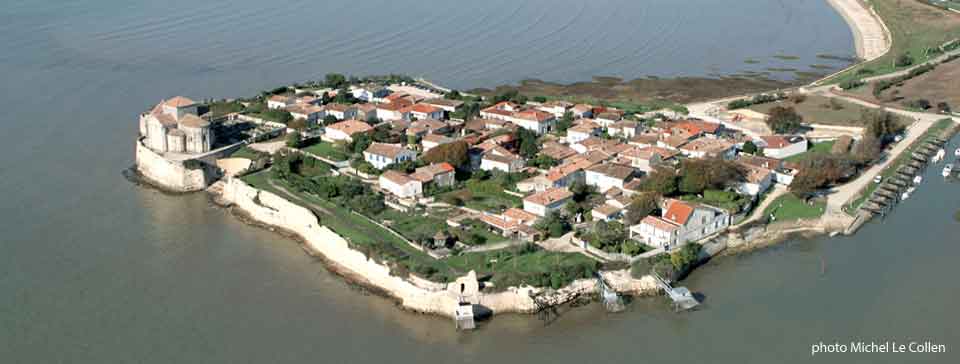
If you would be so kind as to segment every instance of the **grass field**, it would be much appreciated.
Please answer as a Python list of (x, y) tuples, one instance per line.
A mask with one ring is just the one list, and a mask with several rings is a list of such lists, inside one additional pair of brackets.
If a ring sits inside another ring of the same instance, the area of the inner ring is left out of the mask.
[[(909, 160), (914, 150), (926, 140), (933, 136), (938, 135), (949, 127), (953, 126), (953, 122), (949, 119), (945, 119), (938, 122), (906, 149), (895, 161), (890, 164), (879, 174), (883, 180), (892, 177), (899, 167)], [(877, 183), (870, 183), (861, 193), (859, 197), (854, 200), (843, 208), (847, 213), (853, 213), (863, 204), (878, 187)]]
[(806, 152), (783, 159), (789, 162), (797, 162), (805, 160), (812, 157), (816, 155), (830, 154), (833, 147), (836, 141), (826, 141), (818, 143), (814, 143)]
[(522, 204), (522, 200), (518, 197), (505, 193), (503, 188), (497, 181), (493, 180), (478, 181), (468, 180), (465, 188), (445, 193), (437, 196), (441, 201), (443, 196), (450, 195), (458, 196), (463, 201), (465, 206), (474, 209), (485, 211), (489, 211), (498, 209), (502, 207), (517, 207)]
[(824, 213), (826, 206), (826, 202), (821, 199), (814, 201), (811, 205), (805, 202), (790, 192), (779, 197), (770, 204), (764, 212), (765, 217), (773, 215), (775, 221), (787, 221), (801, 219), (811, 219), (820, 217)]
[(264, 156), (267, 154), (254, 150), (248, 146), (244, 146), (232, 153), (229, 157), (232, 158), (245, 158), (254, 161), (258, 159), (262, 156)]
[[(524, 284), (536, 286), (562, 286), (577, 278), (584, 278), (589, 277), (599, 268), (596, 261), (584, 255), (577, 253), (559, 253), (540, 250), (517, 254), (514, 249), (479, 253), (464, 254), (446, 259), (445, 262), (458, 271), (465, 271), (474, 270), (480, 275), (492, 275), (492, 281), (496, 287), (502, 288)], [(550, 282), (557, 278), (559, 282)]]
[(303, 151), (336, 161), (345, 161), (350, 159), (350, 154), (347, 153), (339, 149), (333, 144), (326, 142), (318, 142), (314, 144), (300, 149)]
[[(899, 56), (908, 52), (914, 59), (914, 64), (922, 63), (931, 58), (924, 54), (924, 50), (930, 47), (936, 47), (946, 42), (960, 37), (960, 14), (952, 13), (917, 1), (905, 0), (873, 0), (871, 2), (891, 33), (893, 42), (890, 52), (870, 62), (864, 63), (830, 79), (830, 83), (839, 83), (864, 77), (889, 73), (907, 67), (895, 67), (893, 61)], [(865, 69), (873, 72), (865, 74), (859, 72)]]
[(768, 114), (770, 110), (777, 106), (788, 107), (793, 107), (803, 118), (805, 123), (847, 126), (863, 126), (860, 120), (863, 112), (869, 108), (841, 100), (828, 98), (823, 96), (808, 95), (802, 103), (797, 103), (791, 100), (754, 105), (748, 108), (752, 110)]
[(905, 102), (921, 99), (928, 100), (934, 107), (941, 102), (946, 102), (954, 109), (960, 109), (960, 88), (956, 84), (956, 80), (960, 79), (960, 59), (940, 64), (933, 70), (903, 82), (901, 86), (894, 86), (882, 92), (879, 99), (872, 94), (873, 85), (867, 85), (856, 89), (845, 91), (848, 93), (865, 100), (875, 103), (901, 108), (905, 108)]

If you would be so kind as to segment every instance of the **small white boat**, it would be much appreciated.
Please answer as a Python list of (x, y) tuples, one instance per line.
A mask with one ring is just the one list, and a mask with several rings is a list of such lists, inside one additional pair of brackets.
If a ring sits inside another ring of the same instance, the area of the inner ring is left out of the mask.
[(923, 177), (918, 175), (913, 180), (914, 184), (918, 184), (922, 183)]
[(945, 177), (949, 177), (953, 171), (954, 166), (952, 165), (954, 164), (947, 164), (944, 168), (942, 172), (942, 175)]
[(956, 157), (960, 157), (960, 148), (958, 148), (957, 150), (956, 148), (955, 155)]
[(910, 196), (910, 192), (903, 192), (901, 196), (901, 200), (907, 200)]
[(944, 159), (944, 158), (946, 154), (944, 149), (939, 149), (935, 155), (934, 158), (934, 162), (938, 162)]

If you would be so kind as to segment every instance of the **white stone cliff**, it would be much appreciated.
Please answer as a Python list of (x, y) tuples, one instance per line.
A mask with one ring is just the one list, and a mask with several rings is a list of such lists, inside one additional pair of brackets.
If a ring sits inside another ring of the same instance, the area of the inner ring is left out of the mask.
[[(378, 288), (398, 300), (403, 307), (414, 311), (452, 317), (461, 295), (469, 302), (488, 308), (494, 313), (528, 313), (536, 311), (537, 305), (531, 297), (531, 293), (539, 293), (540, 289), (529, 287), (513, 288), (497, 293), (480, 293), (476, 275), (472, 272), (441, 289), (442, 285), (414, 284), (417, 280), (393, 276), (387, 266), (368, 258), (361, 252), (351, 249), (347, 241), (330, 229), (320, 224), (312, 212), (272, 193), (254, 188), (238, 179), (228, 177), (225, 182), (221, 198), (247, 214), (253, 219), (264, 224), (277, 227), (298, 234), (312, 251), (321, 255), (348, 272), (342, 272), (363, 283)], [(630, 278), (629, 274), (610, 272), (603, 274), (615, 289), (633, 293), (646, 293), (655, 292), (657, 288), (652, 279), (637, 280)], [(581, 279), (551, 295), (557, 299), (575, 291), (596, 291), (596, 281), (592, 279)]]

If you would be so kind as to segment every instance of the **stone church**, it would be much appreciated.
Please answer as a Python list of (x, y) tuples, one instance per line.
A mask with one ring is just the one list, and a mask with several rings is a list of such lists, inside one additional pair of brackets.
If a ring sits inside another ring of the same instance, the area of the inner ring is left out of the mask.
[(209, 123), (198, 116), (199, 104), (185, 97), (178, 96), (158, 103), (150, 112), (141, 114), (139, 122), (140, 133), (144, 138), (144, 145), (158, 153), (173, 153), (196, 154), (209, 152), (212, 148), (214, 136)]

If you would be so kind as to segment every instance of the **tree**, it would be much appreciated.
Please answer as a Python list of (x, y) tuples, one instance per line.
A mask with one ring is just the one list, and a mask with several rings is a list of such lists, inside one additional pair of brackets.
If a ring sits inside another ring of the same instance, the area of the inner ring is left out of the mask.
[(536, 96), (532, 99), (536, 102), (543, 103), (547, 102), (547, 98), (544, 96)]
[(595, 192), (595, 187), (588, 185), (580, 181), (576, 181), (569, 186), (569, 190), (573, 195), (572, 199), (577, 202), (581, 202), (585, 201), (587, 197), (591, 194)]
[(459, 91), (455, 90), (451, 90), (451, 91), (446, 94), (445, 93), (445, 98), (451, 100), (462, 100), (462, 96)]
[(648, 192), (637, 194), (630, 203), (626, 207), (626, 212), (623, 220), (626, 225), (631, 226), (638, 224), (641, 220), (658, 208), (658, 198), (656, 194), (657, 193)]
[(297, 131), (293, 131), (287, 135), (286, 143), (287, 147), (292, 148), (298, 148), (300, 145), (301, 138), (301, 134)]
[(674, 171), (666, 168), (658, 168), (646, 176), (641, 182), (641, 189), (645, 191), (654, 192), (664, 196), (671, 196), (677, 193), (677, 181), (678, 179)]
[(913, 58), (910, 54), (909, 51), (898, 56), (895, 61), (895, 66), (898, 67), (906, 67), (912, 65), (914, 62)]
[(745, 172), (743, 168), (737, 163), (716, 158), (717, 159), (686, 159), (681, 164), (681, 175), (679, 185), (679, 190), (684, 193), (693, 194), (699, 194), (708, 189), (722, 189), (731, 184), (744, 180)]
[(553, 158), (547, 155), (542, 154), (538, 154), (536, 157), (527, 161), (527, 165), (536, 167), (542, 169), (548, 169), (555, 166), (559, 164), (559, 162)]
[(287, 124), (288, 127), (300, 131), (305, 130), (307, 127), (307, 123), (305, 119), (299, 118), (294, 120)]
[(942, 113), (950, 113), (951, 109), (950, 105), (946, 102), (941, 102), (937, 104), (937, 109)]
[(328, 126), (337, 123), (339, 120), (333, 115), (326, 115), (323, 120), (323, 125)]
[(357, 154), (361, 153), (367, 149), (371, 145), (372, 141), (371, 137), (366, 133), (359, 133), (353, 138), (353, 142), (352, 151)]
[(557, 125), (557, 131), (561, 133), (565, 133), (572, 125), (573, 121), (573, 113), (568, 111), (564, 113), (564, 114), (558, 122)]
[(903, 128), (894, 114), (886, 111), (882, 111), (865, 110), (861, 115), (861, 123), (866, 126), (867, 132), (866, 134), (876, 138), (882, 142), (887, 140), (892, 136), (902, 132)]
[(325, 86), (331, 88), (338, 89), (345, 85), (347, 80), (345, 76), (341, 74), (337, 73), (332, 73), (325, 75)]
[(520, 154), (527, 159), (532, 158), (539, 152), (540, 148), (537, 135), (531, 131), (523, 128), (518, 128), (514, 136), (520, 143)]
[(746, 141), (743, 146), (742, 150), (743, 152), (748, 154), (757, 155), (759, 151), (759, 149), (756, 145), (756, 144), (751, 141)]
[(793, 107), (788, 107), (776, 106), (770, 110), (769, 115), (766, 121), (768, 125), (775, 133), (782, 134), (793, 134), (800, 130), (802, 126), (803, 119), (801, 115), (799, 115)]
[(454, 142), (440, 145), (430, 149), (430, 150), (423, 154), (421, 158), (425, 163), (448, 163), (458, 168), (465, 168), (470, 162), (468, 153), (469, 145), (466, 141), (456, 141)]
[(536, 229), (545, 233), (551, 237), (559, 237), (570, 231), (571, 227), (570, 223), (556, 211), (552, 211), (534, 225)]

